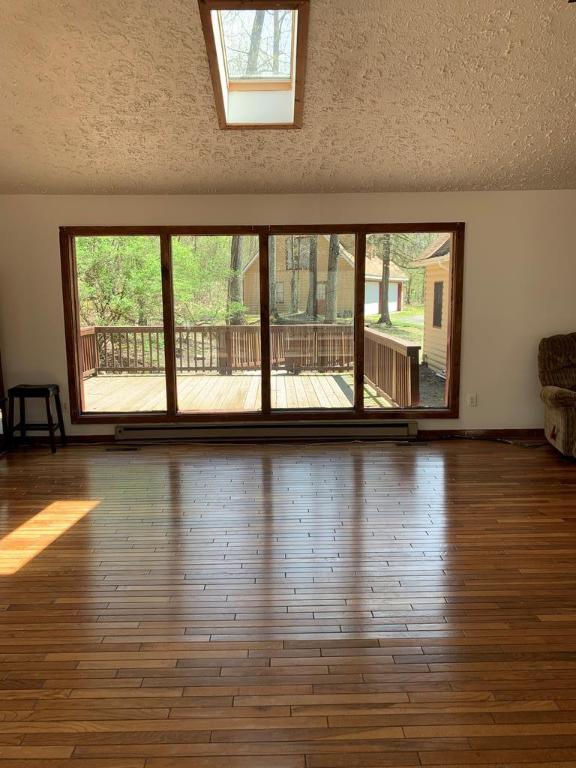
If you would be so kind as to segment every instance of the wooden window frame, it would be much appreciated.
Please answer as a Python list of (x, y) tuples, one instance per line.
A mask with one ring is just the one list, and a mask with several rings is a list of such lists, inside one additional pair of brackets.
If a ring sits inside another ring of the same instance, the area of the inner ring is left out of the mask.
[[(259, 80), (253, 83), (246, 81), (230, 81), (228, 85), (228, 90), (231, 92), (235, 92), (276, 91), (287, 91), (292, 89), (292, 81)], [(226, 128), (234, 127), (234, 125), (228, 125), (227, 123)], [(264, 127), (265, 123), (261, 125)]]
[[(114, 226), (110, 227), (68, 226), (60, 228), (60, 241), (65, 334), (71, 420), (73, 424), (119, 424), (174, 423), (287, 421), (363, 419), (367, 420), (452, 419), (459, 417), (460, 368), (465, 224), (444, 222), (440, 223), (376, 224), (281, 226)], [(178, 412), (177, 407), (177, 393), (171, 245), (173, 235), (243, 235), (259, 237), (260, 322), (262, 367), (262, 406), (260, 411), (226, 412)], [(348, 409), (329, 409), (275, 410), (271, 409), (268, 244), (270, 235), (305, 234), (350, 234), (355, 236), (354, 319), (355, 354), (353, 375), (355, 396), (354, 405)], [(75, 247), (75, 238), (81, 236), (116, 236), (148, 235), (160, 238), (167, 402), (167, 411), (141, 412), (92, 413), (84, 411), (81, 360), (79, 303)], [(435, 408), (418, 407), (387, 409), (369, 409), (364, 406), (363, 388), (364, 370), (364, 298), (366, 239), (369, 234), (419, 232), (451, 233), (450, 286), (446, 386), (446, 406)]]
[[(309, 0), (198, 0), (199, 9), (215, 100), (216, 110), (219, 126), (223, 130), (301, 129), (303, 124), (303, 109), (308, 43), (309, 15)], [(223, 94), (224, 88), (221, 80), (216, 47), (210, 12), (220, 10), (270, 10), (273, 9), (298, 11), (296, 49), (293, 64), (294, 71), (291, 80), (279, 80), (277, 89), (272, 87), (272, 81), (261, 81), (260, 85), (242, 80), (231, 80), (231, 91), (258, 91), (291, 89), (293, 78), (294, 84), (294, 117), (292, 123), (247, 123), (231, 124), (227, 122)]]

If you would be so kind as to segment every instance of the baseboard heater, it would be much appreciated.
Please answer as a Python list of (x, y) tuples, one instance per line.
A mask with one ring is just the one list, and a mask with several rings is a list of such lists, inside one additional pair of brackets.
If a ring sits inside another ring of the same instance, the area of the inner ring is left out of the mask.
[(398, 441), (417, 440), (417, 422), (409, 420), (403, 421), (379, 421), (343, 420), (335, 421), (246, 422), (182, 424), (170, 425), (121, 425), (116, 427), (115, 440), (121, 442), (135, 442), (144, 443), (160, 441), (170, 442), (182, 440), (193, 442), (226, 441), (235, 442), (276, 441), (361, 440)]

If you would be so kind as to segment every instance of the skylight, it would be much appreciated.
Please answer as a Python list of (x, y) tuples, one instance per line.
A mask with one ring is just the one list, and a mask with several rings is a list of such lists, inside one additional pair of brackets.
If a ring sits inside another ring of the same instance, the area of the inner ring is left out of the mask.
[(302, 120), (302, 103), (309, 0), (235, 0), (199, 0), (199, 4), (213, 82), (220, 125), (224, 128), (279, 128), (300, 127)]

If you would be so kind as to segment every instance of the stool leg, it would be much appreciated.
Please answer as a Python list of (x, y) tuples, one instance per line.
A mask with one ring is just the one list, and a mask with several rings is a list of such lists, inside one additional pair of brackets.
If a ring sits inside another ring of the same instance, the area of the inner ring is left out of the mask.
[(14, 397), (10, 396), (8, 402), (8, 413), (7, 436), (7, 442), (9, 447), (12, 447), (14, 440), (14, 414), (15, 406)]
[(60, 429), (61, 442), (63, 446), (66, 445), (66, 436), (63, 416), (60, 397), (59, 392), (55, 396), (55, 402), (58, 421), (59, 431)]
[(50, 439), (51, 452), (56, 453), (55, 434), (54, 425), (52, 417), (50, 398), (48, 395), (45, 399), (47, 416), (47, 420)]
[(26, 403), (24, 397), (19, 397), (20, 422), (20, 435), (23, 445), (26, 440)]

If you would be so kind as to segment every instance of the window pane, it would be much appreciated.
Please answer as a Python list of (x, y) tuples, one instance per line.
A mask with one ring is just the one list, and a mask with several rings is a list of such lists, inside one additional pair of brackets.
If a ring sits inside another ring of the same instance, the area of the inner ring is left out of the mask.
[(219, 13), (228, 78), (232, 80), (237, 79), (290, 79), (292, 72), (292, 34), (295, 12), (288, 10), (226, 10)]
[(182, 411), (215, 412), (256, 411), (261, 409), (261, 385), (259, 264), (258, 238), (250, 236), (173, 236), (172, 243), (178, 409)]
[(164, 338), (159, 238), (144, 236), (97, 236), (75, 238), (81, 335), (80, 342), (85, 412), (134, 412), (166, 410)]
[(442, 281), (434, 282), (433, 314), (433, 327), (438, 328), (442, 328), (443, 312), (443, 292), (444, 284)]
[(264, 79), (289, 79), (292, 74), (292, 31), (296, 13), (288, 10), (271, 10), (243, 10), (219, 11), (219, 17), (227, 71), (229, 80)]
[(306, 235), (271, 236), (269, 241), (271, 349), (271, 393), (272, 409), (333, 409), (352, 408), (354, 403), (353, 365), (354, 361), (354, 307), (355, 239), (353, 235)]
[(376, 233), (367, 236), (365, 306), (364, 373), (364, 403), (366, 408), (407, 408), (414, 407), (437, 408), (446, 406), (446, 387), (452, 238), (449, 233)]

